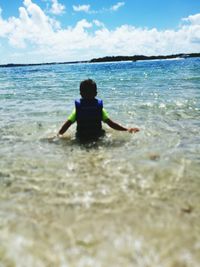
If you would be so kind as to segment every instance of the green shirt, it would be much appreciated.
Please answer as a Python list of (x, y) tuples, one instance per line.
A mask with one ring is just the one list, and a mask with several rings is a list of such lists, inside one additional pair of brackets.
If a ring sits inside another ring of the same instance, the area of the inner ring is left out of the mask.
[[(68, 120), (72, 122), (73, 124), (76, 120), (76, 110), (74, 109), (68, 118)], [(103, 107), (102, 112), (102, 121), (105, 122), (109, 117), (107, 112)]]

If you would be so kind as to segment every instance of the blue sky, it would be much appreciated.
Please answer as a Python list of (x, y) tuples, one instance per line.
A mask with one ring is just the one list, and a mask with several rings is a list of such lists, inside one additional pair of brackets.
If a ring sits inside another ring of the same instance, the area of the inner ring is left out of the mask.
[(129, 55), (142, 54), (147, 55), (200, 52), (200, 1), (196, 0), (103, 0), (74, 0), (0, 0), (0, 64), (11, 63), (28, 63), (60, 61), (86, 60), (96, 57), (111, 55)]

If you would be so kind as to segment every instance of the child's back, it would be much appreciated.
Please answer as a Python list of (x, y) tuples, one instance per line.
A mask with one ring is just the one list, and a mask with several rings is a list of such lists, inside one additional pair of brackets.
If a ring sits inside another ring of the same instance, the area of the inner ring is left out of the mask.
[(136, 132), (140, 130), (137, 128), (126, 128), (113, 121), (109, 118), (108, 114), (104, 108), (103, 109), (103, 104), (102, 100), (96, 99), (97, 92), (97, 88), (96, 84), (93, 80), (89, 79), (81, 82), (80, 87), (80, 91), (81, 99), (75, 101), (75, 108), (71, 115), (69, 116), (67, 121), (63, 125), (58, 134), (61, 135), (65, 133), (72, 123), (77, 122), (77, 130), (76, 137), (82, 141), (97, 140), (101, 136), (106, 132), (102, 129), (102, 121), (108, 124), (112, 128), (121, 131)]
[(77, 138), (86, 140), (89, 139), (97, 139), (104, 134), (104, 132), (102, 128), (102, 114), (103, 104), (102, 100), (97, 99), (95, 98), (91, 99), (87, 99), (81, 98), (83, 99), (77, 100), (75, 102), (76, 113), (77, 129)]

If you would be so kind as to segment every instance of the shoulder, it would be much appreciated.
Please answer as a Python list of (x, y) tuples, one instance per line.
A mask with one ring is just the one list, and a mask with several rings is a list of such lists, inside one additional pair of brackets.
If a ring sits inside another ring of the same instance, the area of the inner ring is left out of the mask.
[(81, 107), (82, 102), (81, 99), (78, 99), (74, 101), (75, 105), (75, 107), (76, 109), (80, 109)]
[(77, 99), (74, 101), (75, 105), (80, 105), (81, 101), (81, 99)]
[(103, 100), (99, 99), (96, 99), (99, 106), (103, 108)]

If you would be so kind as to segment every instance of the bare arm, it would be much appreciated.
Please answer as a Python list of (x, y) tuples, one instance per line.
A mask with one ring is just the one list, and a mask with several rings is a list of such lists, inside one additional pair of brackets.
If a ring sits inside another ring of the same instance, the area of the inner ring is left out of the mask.
[(73, 123), (69, 120), (67, 120), (63, 125), (60, 130), (59, 129), (58, 135), (63, 135), (68, 129), (72, 124)]
[(107, 119), (105, 122), (112, 128), (119, 131), (127, 131), (131, 133), (136, 132), (140, 131), (139, 130), (139, 128), (126, 128), (111, 120), (112, 119)]

